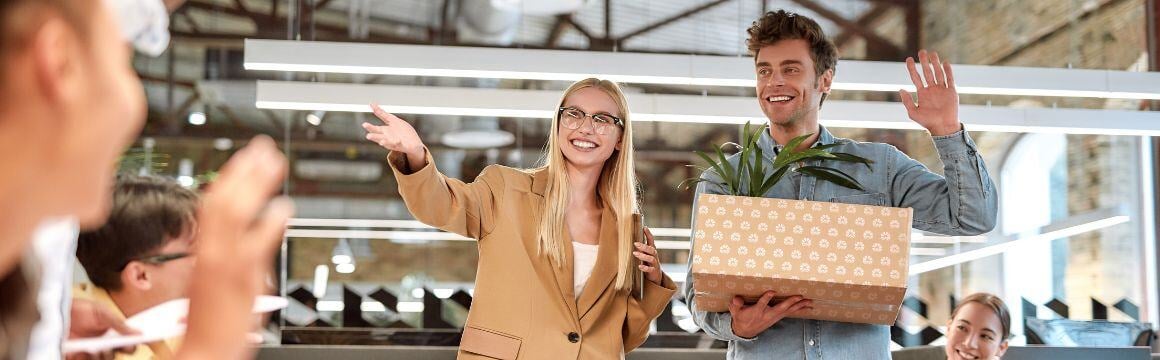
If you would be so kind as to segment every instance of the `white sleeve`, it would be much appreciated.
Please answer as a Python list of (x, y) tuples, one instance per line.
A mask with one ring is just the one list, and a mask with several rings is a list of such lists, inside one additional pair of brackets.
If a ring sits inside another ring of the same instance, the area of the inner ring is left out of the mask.
[(41, 283), (37, 293), (37, 307), (41, 317), (32, 330), (27, 359), (31, 360), (62, 359), (61, 348), (67, 335), (71, 302), (71, 291), (76, 260), (75, 253), (79, 231), (76, 219), (70, 218), (62, 218), (43, 222), (37, 229), (34, 235), (32, 252), (42, 266)]
[(168, 48), (170, 39), (169, 26), (169, 12), (162, 0), (105, 0), (117, 21), (119, 22), (122, 34), (127, 42), (131, 43), (136, 50), (149, 56), (155, 57), (161, 55)]

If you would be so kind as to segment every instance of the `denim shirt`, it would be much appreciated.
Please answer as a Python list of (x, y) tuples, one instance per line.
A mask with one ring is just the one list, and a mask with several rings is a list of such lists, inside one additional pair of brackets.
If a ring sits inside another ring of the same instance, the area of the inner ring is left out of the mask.
[[(820, 135), (815, 145), (839, 143), (829, 151), (849, 153), (873, 160), (870, 172), (864, 164), (829, 161), (824, 166), (836, 168), (856, 178), (866, 190), (849, 189), (811, 176), (789, 173), (763, 197), (910, 208), (914, 211), (913, 225), (915, 229), (949, 235), (976, 235), (990, 231), (995, 226), (998, 203), (994, 186), (976, 146), (964, 129), (950, 135), (932, 137), (944, 166), (945, 177), (929, 171), (925, 166), (888, 144), (861, 142), (836, 137), (819, 125)], [(696, 324), (713, 338), (729, 341), (728, 358), (738, 360), (761, 359), (890, 359), (890, 334), (888, 326), (785, 318), (751, 340), (733, 334), (730, 313), (698, 311), (691, 284), (691, 266), (685, 284), (685, 295)], [(763, 131), (758, 143), (769, 162), (780, 148), (767, 131)], [(704, 193), (719, 194), (724, 193), (719, 187), (703, 182), (697, 188), (697, 195)], [(720, 180), (711, 170), (701, 175), (703, 179)], [(739, 156), (735, 154), (728, 159), (736, 166)], [(804, 165), (819, 165), (819, 162), (808, 162)], [(790, 174), (800, 177), (791, 182)]]

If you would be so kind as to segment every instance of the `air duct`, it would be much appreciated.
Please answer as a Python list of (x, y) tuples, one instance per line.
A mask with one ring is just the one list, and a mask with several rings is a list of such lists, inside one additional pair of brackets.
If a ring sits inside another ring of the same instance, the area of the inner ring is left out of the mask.
[[(459, 7), (455, 23), (458, 43), (495, 46), (510, 46), (516, 37), (521, 17), (520, 8), (511, 6), (511, 1), (473, 0), (462, 0), (457, 3)], [(503, 147), (512, 144), (515, 139), (513, 134), (499, 129), (498, 117), (459, 117), (457, 127), (442, 134), (440, 141), (447, 146), (466, 149), (482, 149)], [(499, 84), (499, 79), (459, 79), (459, 86), (486, 88), (496, 88)]]

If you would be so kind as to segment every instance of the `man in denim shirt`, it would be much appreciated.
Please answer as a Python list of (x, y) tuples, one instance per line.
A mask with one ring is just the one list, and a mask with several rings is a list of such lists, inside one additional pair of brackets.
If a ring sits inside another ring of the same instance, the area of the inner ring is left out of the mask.
[[(755, 57), (756, 90), (760, 107), (769, 120), (769, 131), (762, 134), (758, 144), (769, 161), (791, 139), (800, 135), (814, 134), (800, 146), (805, 147), (838, 143), (831, 151), (849, 153), (873, 160), (870, 172), (861, 163), (827, 162), (826, 166), (834, 167), (858, 179), (866, 191), (849, 189), (794, 172), (766, 193), (766, 197), (914, 208), (914, 228), (949, 235), (976, 235), (990, 231), (996, 225), (997, 201), (994, 186), (974, 143), (958, 120), (958, 100), (950, 65), (941, 62), (936, 53), (918, 52), (922, 76), (912, 58), (907, 58), (907, 67), (918, 91), (917, 101), (906, 91), (899, 92), (910, 118), (930, 132), (944, 166), (944, 177), (931, 172), (920, 163), (888, 144), (859, 142), (835, 137), (818, 124), (818, 112), (832, 84), (838, 56), (835, 46), (826, 38), (818, 24), (809, 18), (782, 10), (765, 14), (748, 29), (747, 45)], [(709, 312), (698, 310), (696, 296), (691, 288), (691, 270), (684, 289), (696, 324), (712, 337), (729, 341), (728, 358), (733, 359), (890, 359), (888, 326), (785, 318), (797, 312), (810, 309), (811, 301), (795, 295), (770, 307), (769, 302), (776, 294), (768, 290), (756, 304), (744, 304), (739, 297), (734, 299), (727, 312)], [(718, 187), (702, 182), (696, 193), (722, 193)], [(701, 178), (719, 181), (718, 175), (708, 170)], [(737, 155), (729, 159), (736, 165)]]

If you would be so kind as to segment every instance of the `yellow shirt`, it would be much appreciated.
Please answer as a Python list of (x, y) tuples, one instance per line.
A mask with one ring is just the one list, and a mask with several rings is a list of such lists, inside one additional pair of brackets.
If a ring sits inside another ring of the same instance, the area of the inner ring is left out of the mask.
[[(163, 341), (159, 341), (138, 346), (132, 354), (118, 353), (115, 359), (120, 360), (141, 360), (164, 359), (172, 359), (174, 352), (178, 347), (180, 343), (181, 338), (171, 338)], [(102, 304), (107, 305), (117, 316), (123, 320), (126, 318), (106, 290), (91, 284), (83, 283), (75, 286), (73, 290), (73, 297), (90, 300)]]

